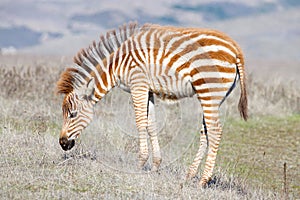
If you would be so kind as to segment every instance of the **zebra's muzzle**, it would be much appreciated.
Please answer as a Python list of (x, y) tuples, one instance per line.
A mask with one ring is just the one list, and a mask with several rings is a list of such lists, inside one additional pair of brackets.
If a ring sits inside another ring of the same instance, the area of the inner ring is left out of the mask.
[(72, 140), (68, 140), (67, 138), (63, 137), (59, 139), (59, 142), (62, 148), (62, 149), (66, 151), (71, 149), (75, 144), (75, 140), (74, 139)]

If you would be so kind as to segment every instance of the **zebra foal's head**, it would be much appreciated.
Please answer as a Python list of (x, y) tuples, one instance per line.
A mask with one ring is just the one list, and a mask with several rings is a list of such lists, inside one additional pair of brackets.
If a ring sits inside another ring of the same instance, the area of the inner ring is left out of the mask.
[[(62, 129), (60, 135), (59, 142), (63, 150), (67, 151), (71, 149), (75, 144), (75, 139), (79, 137), (84, 128), (88, 126), (92, 120), (94, 112), (94, 106), (96, 102), (94, 100), (94, 87), (95, 83), (93, 78), (85, 84), (84, 84), (79, 88), (68, 91), (59, 90), (60, 93), (64, 93), (65, 95), (62, 106), (63, 116), (63, 124)], [(58, 83), (58, 88), (61, 89), (63, 88), (61, 83)]]

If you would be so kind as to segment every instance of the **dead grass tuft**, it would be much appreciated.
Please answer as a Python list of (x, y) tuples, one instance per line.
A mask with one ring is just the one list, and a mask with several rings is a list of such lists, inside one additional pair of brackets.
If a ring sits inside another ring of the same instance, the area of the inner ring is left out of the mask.
[[(281, 80), (279, 76), (275, 78), (277, 79), (269, 80), (256, 79), (255, 74), (250, 74), (247, 80), (248, 88), (248, 92), (249, 112), (250, 116), (266, 115), (270, 115), (283, 116), (291, 114), (300, 114), (300, 88), (294, 80)], [(240, 92), (239, 86), (237, 87), (225, 102), (222, 106), (224, 111), (229, 116), (233, 116), (237, 117), (237, 105)]]

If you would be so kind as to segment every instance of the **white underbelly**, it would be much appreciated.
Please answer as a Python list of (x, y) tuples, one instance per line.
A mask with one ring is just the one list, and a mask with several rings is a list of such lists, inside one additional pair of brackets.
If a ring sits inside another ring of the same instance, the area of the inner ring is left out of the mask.
[(184, 80), (173, 80), (174, 77), (170, 78), (171, 77), (156, 77), (158, 78), (153, 78), (152, 81), (150, 88), (152, 92), (156, 94), (157, 96), (163, 99), (167, 99), (174, 100), (186, 97), (190, 97), (194, 95), (196, 93), (195, 92), (191, 83), (188, 79)]
[[(155, 78), (150, 79), (149, 84), (149, 90), (158, 96), (159, 98), (164, 99), (175, 100), (186, 97), (190, 97), (194, 95), (195, 91), (189, 79), (177, 80), (173, 80), (173, 78), (160, 76)], [(130, 93), (130, 86), (121, 82), (120, 81), (119, 86), (122, 90), (123, 90)]]

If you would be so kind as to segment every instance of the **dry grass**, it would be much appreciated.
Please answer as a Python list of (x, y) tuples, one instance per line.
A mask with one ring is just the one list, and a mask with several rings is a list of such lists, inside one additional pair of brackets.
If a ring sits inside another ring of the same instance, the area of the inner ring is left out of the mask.
[(60, 73), (67, 64), (63, 59), (20, 57), (1, 57), (0, 74), (0, 110), (0, 133), (1, 137), (0, 158), (0, 199), (97, 199), (101, 198), (112, 199), (118, 198), (133, 199), (249, 199), (280, 199), (284, 198), (283, 187), (283, 163), (287, 162), (287, 182), (290, 199), (300, 198), (300, 179), (297, 173), (299, 166), (298, 155), (300, 126), (299, 89), (294, 85), (280, 83), (265, 85), (252, 77), (249, 81), (249, 96), (251, 119), (246, 123), (237, 118), (236, 98), (239, 94), (238, 89), (222, 108), (224, 127), (224, 135), (212, 184), (208, 189), (197, 188), (196, 179), (186, 183), (185, 177), (188, 166), (191, 162), (198, 146), (197, 134), (200, 118), (199, 112), (191, 112), (198, 103), (193, 99), (187, 99), (172, 105), (166, 105), (157, 100), (157, 113), (163, 157), (162, 169), (156, 174), (137, 169), (137, 141), (132, 108), (129, 95), (117, 89), (112, 92), (97, 106), (95, 120), (78, 141), (74, 150), (66, 153), (62, 151), (58, 143), (58, 137), (62, 121), (60, 105), (62, 98), (54, 94), (54, 87)]
[[(275, 115), (276, 116), (284, 116), (294, 114), (300, 114), (300, 90), (299, 83), (294, 80), (285, 80), (278, 77), (270, 80), (260, 79), (255, 76), (255, 74), (250, 74), (247, 79), (248, 89), (248, 97), (249, 109), (250, 117)], [(226, 115), (231, 116), (238, 117), (237, 106), (240, 93), (239, 88), (236, 88), (222, 106), (222, 110)], [(292, 73), (299, 73), (300, 69), (299, 72), (289, 72)]]

